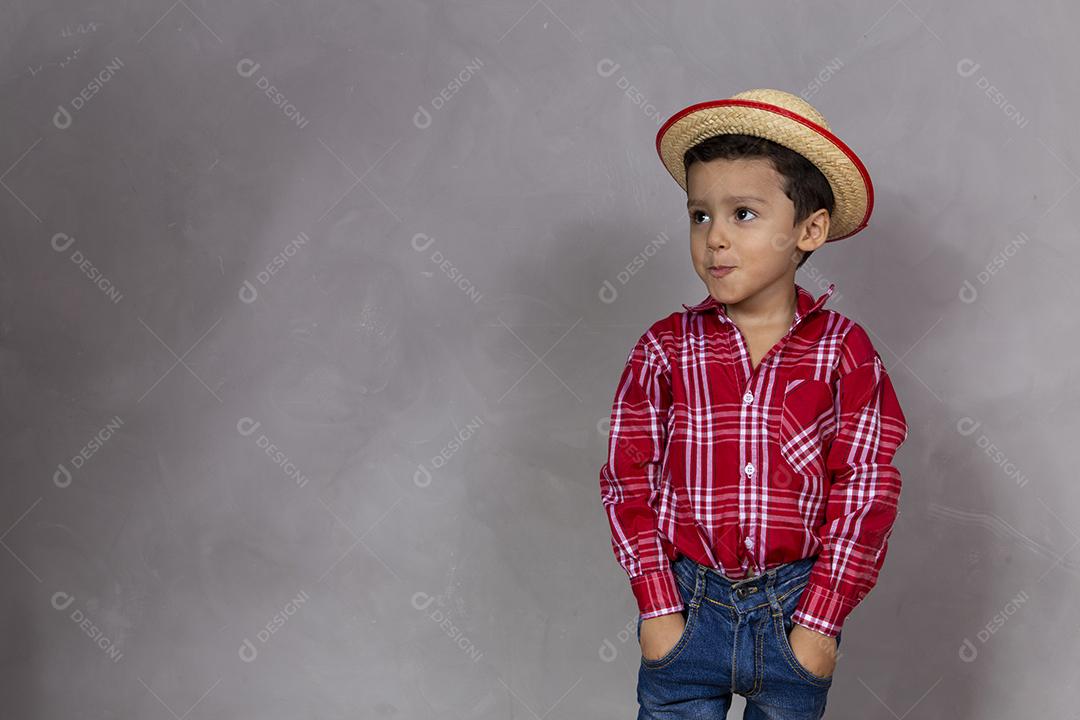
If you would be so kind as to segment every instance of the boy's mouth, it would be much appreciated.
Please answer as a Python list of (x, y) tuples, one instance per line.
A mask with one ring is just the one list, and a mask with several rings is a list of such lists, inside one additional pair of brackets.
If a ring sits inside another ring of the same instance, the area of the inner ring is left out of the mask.
[(723, 277), (736, 268), (733, 266), (715, 265), (709, 267), (708, 271), (711, 276), (715, 278)]

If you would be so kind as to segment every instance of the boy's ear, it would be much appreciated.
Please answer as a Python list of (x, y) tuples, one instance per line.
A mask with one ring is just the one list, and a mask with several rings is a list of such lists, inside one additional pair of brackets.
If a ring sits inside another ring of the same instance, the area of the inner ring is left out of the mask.
[(825, 243), (829, 233), (830, 223), (830, 216), (828, 210), (824, 208), (820, 208), (805, 219), (802, 224), (802, 231), (796, 246), (800, 249), (807, 252), (815, 250)]

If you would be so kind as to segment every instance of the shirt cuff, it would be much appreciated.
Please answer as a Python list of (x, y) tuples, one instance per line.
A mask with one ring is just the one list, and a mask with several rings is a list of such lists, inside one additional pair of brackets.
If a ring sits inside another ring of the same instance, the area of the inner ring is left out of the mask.
[(812, 583), (807, 585), (792, 616), (792, 621), (810, 629), (834, 637), (838, 635), (847, 616), (855, 606), (851, 599), (825, 587)]
[(681, 611), (684, 607), (684, 603), (673, 573), (670, 569), (648, 573), (632, 578), (630, 582), (632, 591), (638, 604), (641, 620)]

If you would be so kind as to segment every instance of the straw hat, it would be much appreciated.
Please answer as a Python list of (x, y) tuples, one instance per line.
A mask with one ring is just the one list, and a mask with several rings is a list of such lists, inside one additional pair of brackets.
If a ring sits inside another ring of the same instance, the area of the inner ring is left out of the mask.
[(835, 199), (835, 208), (830, 218), (829, 242), (849, 237), (866, 227), (873, 207), (873, 187), (866, 168), (854, 152), (831, 132), (823, 116), (802, 98), (786, 92), (770, 89), (755, 89), (739, 93), (728, 99), (698, 103), (681, 110), (664, 123), (656, 136), (656, 149), (665, 167), (682, 188), (686, 191), (686, 170), (683, 163), (684, 152), (699, 142), (715, 135), (740, 133), (769, 139), (804, 156), (821, 171), (831, 186)]

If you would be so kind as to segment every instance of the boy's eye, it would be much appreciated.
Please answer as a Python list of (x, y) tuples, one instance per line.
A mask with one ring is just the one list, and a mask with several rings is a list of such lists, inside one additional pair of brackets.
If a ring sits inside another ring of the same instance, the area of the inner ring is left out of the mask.
[[(693, 224), (700, 224), (704, 222), (709, 218), (708, 214), (702, 211), (695, 210), (690, 212), (690, 217)], [(756, 212), (746, 207), (740, 207), (735, 210), (735, 218), (741, 221), (751, 219), (746, 217), (743, 213), (748, 213), (753, 217), (757, 217)]]

